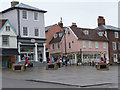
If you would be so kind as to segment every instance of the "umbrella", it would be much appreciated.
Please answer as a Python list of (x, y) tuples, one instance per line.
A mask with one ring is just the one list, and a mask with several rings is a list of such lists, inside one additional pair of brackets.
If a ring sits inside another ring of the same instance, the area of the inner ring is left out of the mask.
[(25, 58), (30, 58), (30, 56), (25, 56)]

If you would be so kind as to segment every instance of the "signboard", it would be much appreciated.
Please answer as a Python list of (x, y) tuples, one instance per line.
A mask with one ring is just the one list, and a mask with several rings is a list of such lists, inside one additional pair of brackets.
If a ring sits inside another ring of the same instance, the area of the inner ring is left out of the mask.
[(35, 39), (31, 39), (31, 43), (34, 43), (35, 41)]

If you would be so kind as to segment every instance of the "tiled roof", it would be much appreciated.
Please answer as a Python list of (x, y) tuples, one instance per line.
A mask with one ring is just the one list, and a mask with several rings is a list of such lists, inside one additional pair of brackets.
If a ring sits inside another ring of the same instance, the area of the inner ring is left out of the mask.
[(2, 28), (5, 23), (6, 23), (7, 19), (0, 19), (0, 30)]
[(23, 9), (35, 11), (42, 12), (44, 13), (48, 11), (46, 11), (42, 10), (35, 7), (32, 7), (32, 6), (21, 3), (20, 4), (13, 6), (1, 12), (4, 13), (11, 10), (19, 8), (19, 9)]
[(53, 25), (52, 25), (45, 27), (45, 32), (46, 32), (55, 25), (57, 25), (55, 24)]
[[(100, 31), (95, 29), (81, 28), (75, 27), (70, 27), (75, 34), (78, 38), (80, 40), (85, 40), (98, 41), (107, 41), (107, 38), (103, 35), (104, 36), (100, 36), (99, 37), (98, 32), (102, 32), (104, 31)], [(88, 31), (88, 35), (85, 35), (83, 31), (84, 31), (87, 30)]]
[(96, 28), (94, 29), (105, 30), (114, 30), (117, 31), (115, 30), (120, 31), (120, 28), (115, 27), (110, 25), (101, 25)]
[[(64, 34), (60, 37), (58, 36), (60, 35), (56, 36), (58, 37), (56, 38), (53, 37), (51, 41), (50, 40), (50, 44), (55, 43), (56, 43), (60, 42)], [(59, 34), (60, 33), (58, 32), (55, 34)], [(62, 33), (63, 33), (63, 32), (62, 31)]]

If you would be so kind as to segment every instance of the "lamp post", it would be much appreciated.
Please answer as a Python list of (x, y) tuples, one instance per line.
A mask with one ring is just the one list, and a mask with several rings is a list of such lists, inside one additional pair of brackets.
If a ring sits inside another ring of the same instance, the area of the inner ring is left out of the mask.
[(77, 62), (77, 67), (78, 65), (78, 64), (82, 62), (82, 55), (81, 57), (82, 53), (82, 49), (80, 49), (80, 53), (79, 58)]

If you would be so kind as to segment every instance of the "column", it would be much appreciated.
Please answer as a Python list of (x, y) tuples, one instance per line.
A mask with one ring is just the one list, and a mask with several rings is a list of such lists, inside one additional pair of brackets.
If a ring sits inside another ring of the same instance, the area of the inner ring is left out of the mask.
[(75, 52), (75, 64), (77, 64), (77, 54)]
[(43, 62), (46, 62), (46, 46), (45, 48), (46, 43), (44, 43), (43, 46), (44, 46), (43, 57)]
[(82, 60), (82, 63), (84, 63), (83, 54), (82, 52), (82, 58), (81, 56)]
[(19, 52), (18, 58), (18, 62), (21, 62), (20, 50), (20, 46), (21, 44), (22, 43), (18, 42), (18, 54)]
[(35, 61), (38, 62), (38, 53), (37, 50), (38, 52), (37, 47), (37, 43), (35, 43)]

